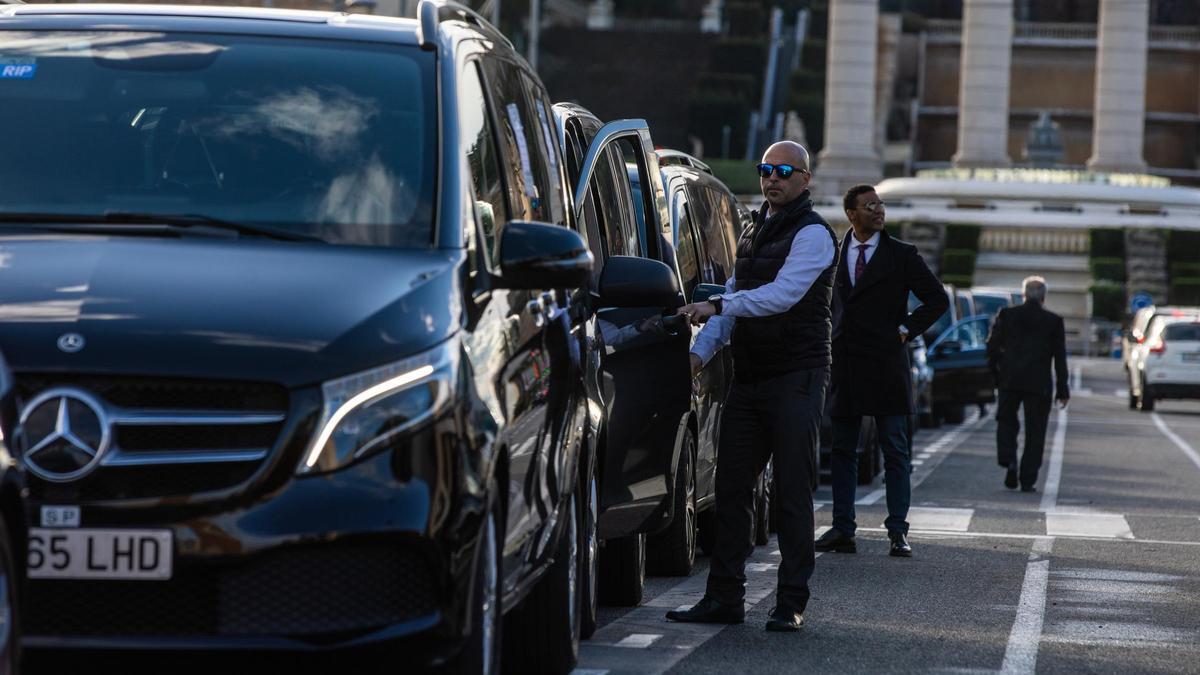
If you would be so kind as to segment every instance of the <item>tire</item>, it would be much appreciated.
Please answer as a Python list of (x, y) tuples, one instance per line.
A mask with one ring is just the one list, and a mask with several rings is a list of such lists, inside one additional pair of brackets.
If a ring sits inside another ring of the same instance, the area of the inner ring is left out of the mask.
[(696, 492), (695, 461), (696, 443), (690, 428), (685, 434), (680, 454), (680, 463), (677, 469), (673, 509), (674, 517), (667, 529), (649, 538), (647, 544), (646, 565), (649, 574), (667, 576), (686, 576), (691, 573), (695, 559), (696, 539)]
[(17, 571), (12, 552), (12, 546), (7, 529), (2, 519), (0, 519), (0, 623), (0, 675), (14, 675), (20, 671), (21, 653), (21, 641), (19, 607), (17, 589), (19, 585)]
[(504, 647), (504, 664), (506, 672), (558, 674), (568, 673), (577, 665), (580, 636), (580, 596), (578, 582), (578, 552), (579, 492), (575, 491), (568, 504), (566, 523), (566, 530), (561, 533), (551, 566), (520, 607), (507, 617), (506, 636)]
[(770, 460), (759, 478), (759, 484), (756, 492), (755, 515), (755, 544), (759, 546), (768, 545), (770, 537), (770, 515), (772, 498), (773, 472)]
[(1155, 408), (1155, 400), (1152, 389), (1143, 380), (1139, 400), (1139, 409), (1144, 412), (1152, 412)]
[(487, 675), (498, 675), (501, 671), (501, 651), (503, 632), (503, 615), (501, 610), (502, 584), (501, 568), (503, 536), (503, 522), (498, 508), (493, 503), (487, 515), (480, 550), (480, 559), (473, 582), (475, 615), (471, 619), (471, 627), (467, 642), (450, 670), (455, 673)]
[(609, 606), (632, 607), (639, 605), (642, 601), (644, 589), (646, 553), (646, 534), (638, 534), (630, 536), (606, 540), (600, 554), (600, 579), (599, 592), (601, 603)]
[(581, 639), (590, 638), (597, 628), (597, 614), (599, 603), (598, 589), (599, 577), (599, 542), (597, 534), (598, 506), (598, 486), (593, 463), (581, 485), (581, 494), (585, 500), (585, 507), (580, 509), (579, 544), (580, 632)]
[(880, 449), (877, 440), (871, 439), (864, 451), (859, 457), (857, 465), (857, 485), (868, 485), (872, 483), (881, 463), (880, 455)]

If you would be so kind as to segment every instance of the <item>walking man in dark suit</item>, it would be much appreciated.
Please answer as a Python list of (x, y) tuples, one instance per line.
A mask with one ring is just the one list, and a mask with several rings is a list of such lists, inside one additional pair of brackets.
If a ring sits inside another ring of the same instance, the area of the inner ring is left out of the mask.
[(734, 273), (726, 283), (726, 293), (679, 309), (695, 323), (707, 321), (691, 350), (693, 374), (728, 342), (733, 350), (734, 378), (722, 415), (715, 487), (716, 511), (715, 541), (705, 595), (694, 607), (667, 612), (667, 619), (683, 622), (740, 623), (744, 620), (745, 562), (753, 550), (754, 487), (768, 460), (772, 460), (779, 511), (778, 526), (781, 557), (778, 573), (777, 603), (765, 627), (770, 631), (799, 631), (810, 595), (808, 583), (815, 566), (812, 534), (814, 527), (812, 492), (817, 480), (817, 444), (830, 367), (831, 298), (836, 266), (836, 236), (814, 207), (808, 189), (810, 178), (808, 152), (797, 143), (785, 141), (770, 145), (757, 168), (766, 203), (739, 238)]
[[(1024, 304), (1002, 309), (997, 316), (987, 341), (988, 362), (996, 375), (999, 392), (997, 411), (997, 451), (999, 464), (1006, 469), (1005, 486), (1013, 490), (1019, 486), (1023, 492), (1034, 492), (1043, 455), (1052, 391), (1060, 406), (1065, 408), (1069, 399), (1069, 391), (1063, 318), (1043, 308), (1047, 287), (1043, 277), (1031, 276), (1023, 281)], [(1025, 415), (1025, 449), (1018, 463), (1017, 455), (1018, 410), (1023, 404)], [(1051, 359), (1054, 367), (1054, 387), (1051, 381)]]
[[(841, 243), (833, 303), (832, 454), (833, 526), (814, 543), (817, 551), (856, 552), (855, 494), (857, 482), (857, 450), (863, 415), (874, 417), (884, 458), (888, 516), (885, 522), (893, 556), (911, 557), (912, 550), (907, 538), (911, 486), (911, 416), (914, 410), (907, 343), (909, 336), (921, 336), (950, 306), (945, 290), (913, 245), (891, 237), (885, 230), (885, 207), (871, 185), (855, 185), (844, 194), (844, 208), (852, 227)], [(908, 298), (911, 291), (923, 304), (908, 314)]]

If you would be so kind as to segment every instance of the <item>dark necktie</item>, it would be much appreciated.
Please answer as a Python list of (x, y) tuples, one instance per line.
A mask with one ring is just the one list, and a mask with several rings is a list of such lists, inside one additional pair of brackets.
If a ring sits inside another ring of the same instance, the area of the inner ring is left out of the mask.
[(869, 247), (868, 244), (857, 245), (858, 255), (856, 265), (854, 272), (854, 281), (856, 285), (864, 273), (867, 262), (866, 257), (866, 249)]

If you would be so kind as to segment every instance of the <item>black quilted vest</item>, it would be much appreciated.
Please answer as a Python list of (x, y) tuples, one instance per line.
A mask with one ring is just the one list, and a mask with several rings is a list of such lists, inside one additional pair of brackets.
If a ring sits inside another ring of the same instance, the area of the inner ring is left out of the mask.
[(761, 380), (797, 370), (829, 366), (831, 362), (831, 304), (837, 261), (837, 236), (822, 217), (814, 212), (808, 191), (769, 218), (765, 218), (766, 206), (755, 216), (753, 225), (745, 230), (738, 242), (735, 275), (737, 290), (751, 290), (772, 282), (782, 268), (797, 233), (805, 227), (821, 227), (828, 233), (834, 252), (833, 261), (817, 278), (803, 297), (786, 312), (768, 317), (737, 317), (732, 338), (735, 376), (741, 382)]

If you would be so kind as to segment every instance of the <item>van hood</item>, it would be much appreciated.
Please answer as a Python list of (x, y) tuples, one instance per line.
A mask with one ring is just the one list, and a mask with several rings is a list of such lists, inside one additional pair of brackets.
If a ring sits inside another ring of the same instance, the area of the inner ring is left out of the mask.
[(369, 368), (422, 351), (453, 335), (461, 324), (460, 251), (365, 248), (294, 242), (26, 234), (0, 236), (0, 348), (15, 372), (110, 374), (273, 382), (293, 389)]

